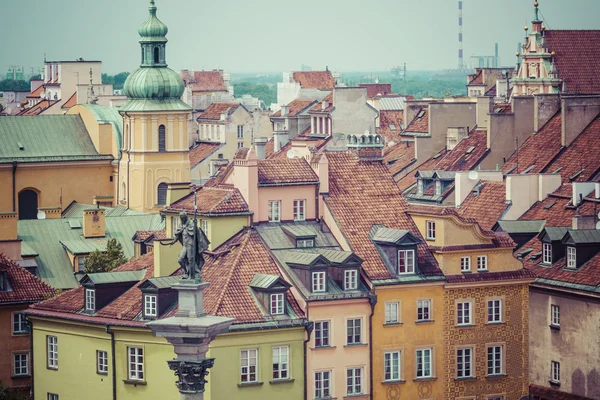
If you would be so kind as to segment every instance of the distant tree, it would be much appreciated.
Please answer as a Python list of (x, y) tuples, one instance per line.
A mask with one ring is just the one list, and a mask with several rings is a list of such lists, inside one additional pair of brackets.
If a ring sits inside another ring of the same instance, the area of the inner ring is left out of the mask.
[(115, 75), (102, 74), (102, 83), (105, 84), (111, 84), (113, 85), (113, 89), (118, 90), (122, 89), (126, 80), (130, 73), (128, 72), (122, 72)]
[(39, 74), (31, 76), (30, 81), (37, 80), (41, 80), (41, 76), (42, 75)]
[(21, 80), (15, 81), (17, 80), (4, 80), (0, 81), (0, 91), (26, 90), (30, 90), (30, 83), (26, 81)]
[(245, 81), (241, 81), (243, 82), (234, 83), (234, 92), (237, 97), (241, 97), (243, 95), (248, 94), (261, 100), (268, 106), (272, 103), (275, 103), (277, 94), (276, 91), (276, 86), (273, 84), (256, 84), (251, 82)]
[(89, 257), (85, 260), (84, 265), (85, 273), (92, 273), (109, 272), (128, 261), (124, 255), (121, 244), (114, 238), (108, 240), (105, 253), (97, 250), (91, 253)]

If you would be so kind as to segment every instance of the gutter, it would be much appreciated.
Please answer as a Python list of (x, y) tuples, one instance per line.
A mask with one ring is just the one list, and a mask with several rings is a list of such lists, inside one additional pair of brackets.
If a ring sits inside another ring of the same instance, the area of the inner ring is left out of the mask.
[(13, 212), (16, 212), (16, 174), (18, 162), (17, 161), (13, 161), (12, 166), (13, 166), (12, 171), (12, 192), (13, 208)]
[(112, 395), (113, 400), (117, 400), (116, 379), (116, 364), (115, 349), (115, 345), (114, 332), (110, 330), (110, 325), (106, 325), (106, 333), (108, 333), (111, 337), (111, 347), (112, 369), (112, 389), (113, 397)]

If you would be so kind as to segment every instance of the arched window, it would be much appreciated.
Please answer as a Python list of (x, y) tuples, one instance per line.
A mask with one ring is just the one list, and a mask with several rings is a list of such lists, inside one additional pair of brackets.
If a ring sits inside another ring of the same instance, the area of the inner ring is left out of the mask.
[(154, 64), (158, 64), (159, 62), (159, 47), (154, 47)]
[(162, 206), (166, 205), (167, 199), (167, 190), (168, 186), (167, 183), (162, 183), (158, 184), (157, 195), (157, 204), (161, 206)]
[(22, 191), (18, 194), (19, 220), (33, 220), (37, 219), (38, 207), (38, 193), (33, 190), (28, 189)]
[(158, 151), (161, 152), (166, 152), (166, 138), (165, 127), (164, 125), (160, 125), (158, 129)]

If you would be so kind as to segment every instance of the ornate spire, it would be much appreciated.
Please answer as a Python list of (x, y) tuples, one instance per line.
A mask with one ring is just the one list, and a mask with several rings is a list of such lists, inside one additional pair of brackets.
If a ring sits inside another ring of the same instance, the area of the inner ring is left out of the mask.
[(151, 16), (156, 16), (157, 6), (156, 8), (155, 2), (154, 0), (150, 0), (150, 4), (149, 11)]
[(539, 21), (539, 2), (537, 1), (534, 2), (535, 12), (535, 21)]

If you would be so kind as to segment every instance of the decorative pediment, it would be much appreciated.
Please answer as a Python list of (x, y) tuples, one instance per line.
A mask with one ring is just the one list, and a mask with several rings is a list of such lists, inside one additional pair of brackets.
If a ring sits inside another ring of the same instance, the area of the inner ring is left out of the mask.
[(326, 269), (331, 266), (331, 262), (328, 261), (323, 255), (315, 253), (302, 252), (298, 251), (289, 251), (285, 259), (286, 264), (293, 268), (312, 269)]
[(407, 230), (401, 230), (388, 228), (382, 225), (374, 225), (371, 230), (370, 235), (371, 240), (376, 244), (392, 246), (413, 246), (421, 243), (421, 240), (409, 231)]
[(255, 274), (252, 280), (249, 285), (252, 289), (267, 291), (283, 291), (287, 290), (292, 286), (278, 275), (263, 274)]

